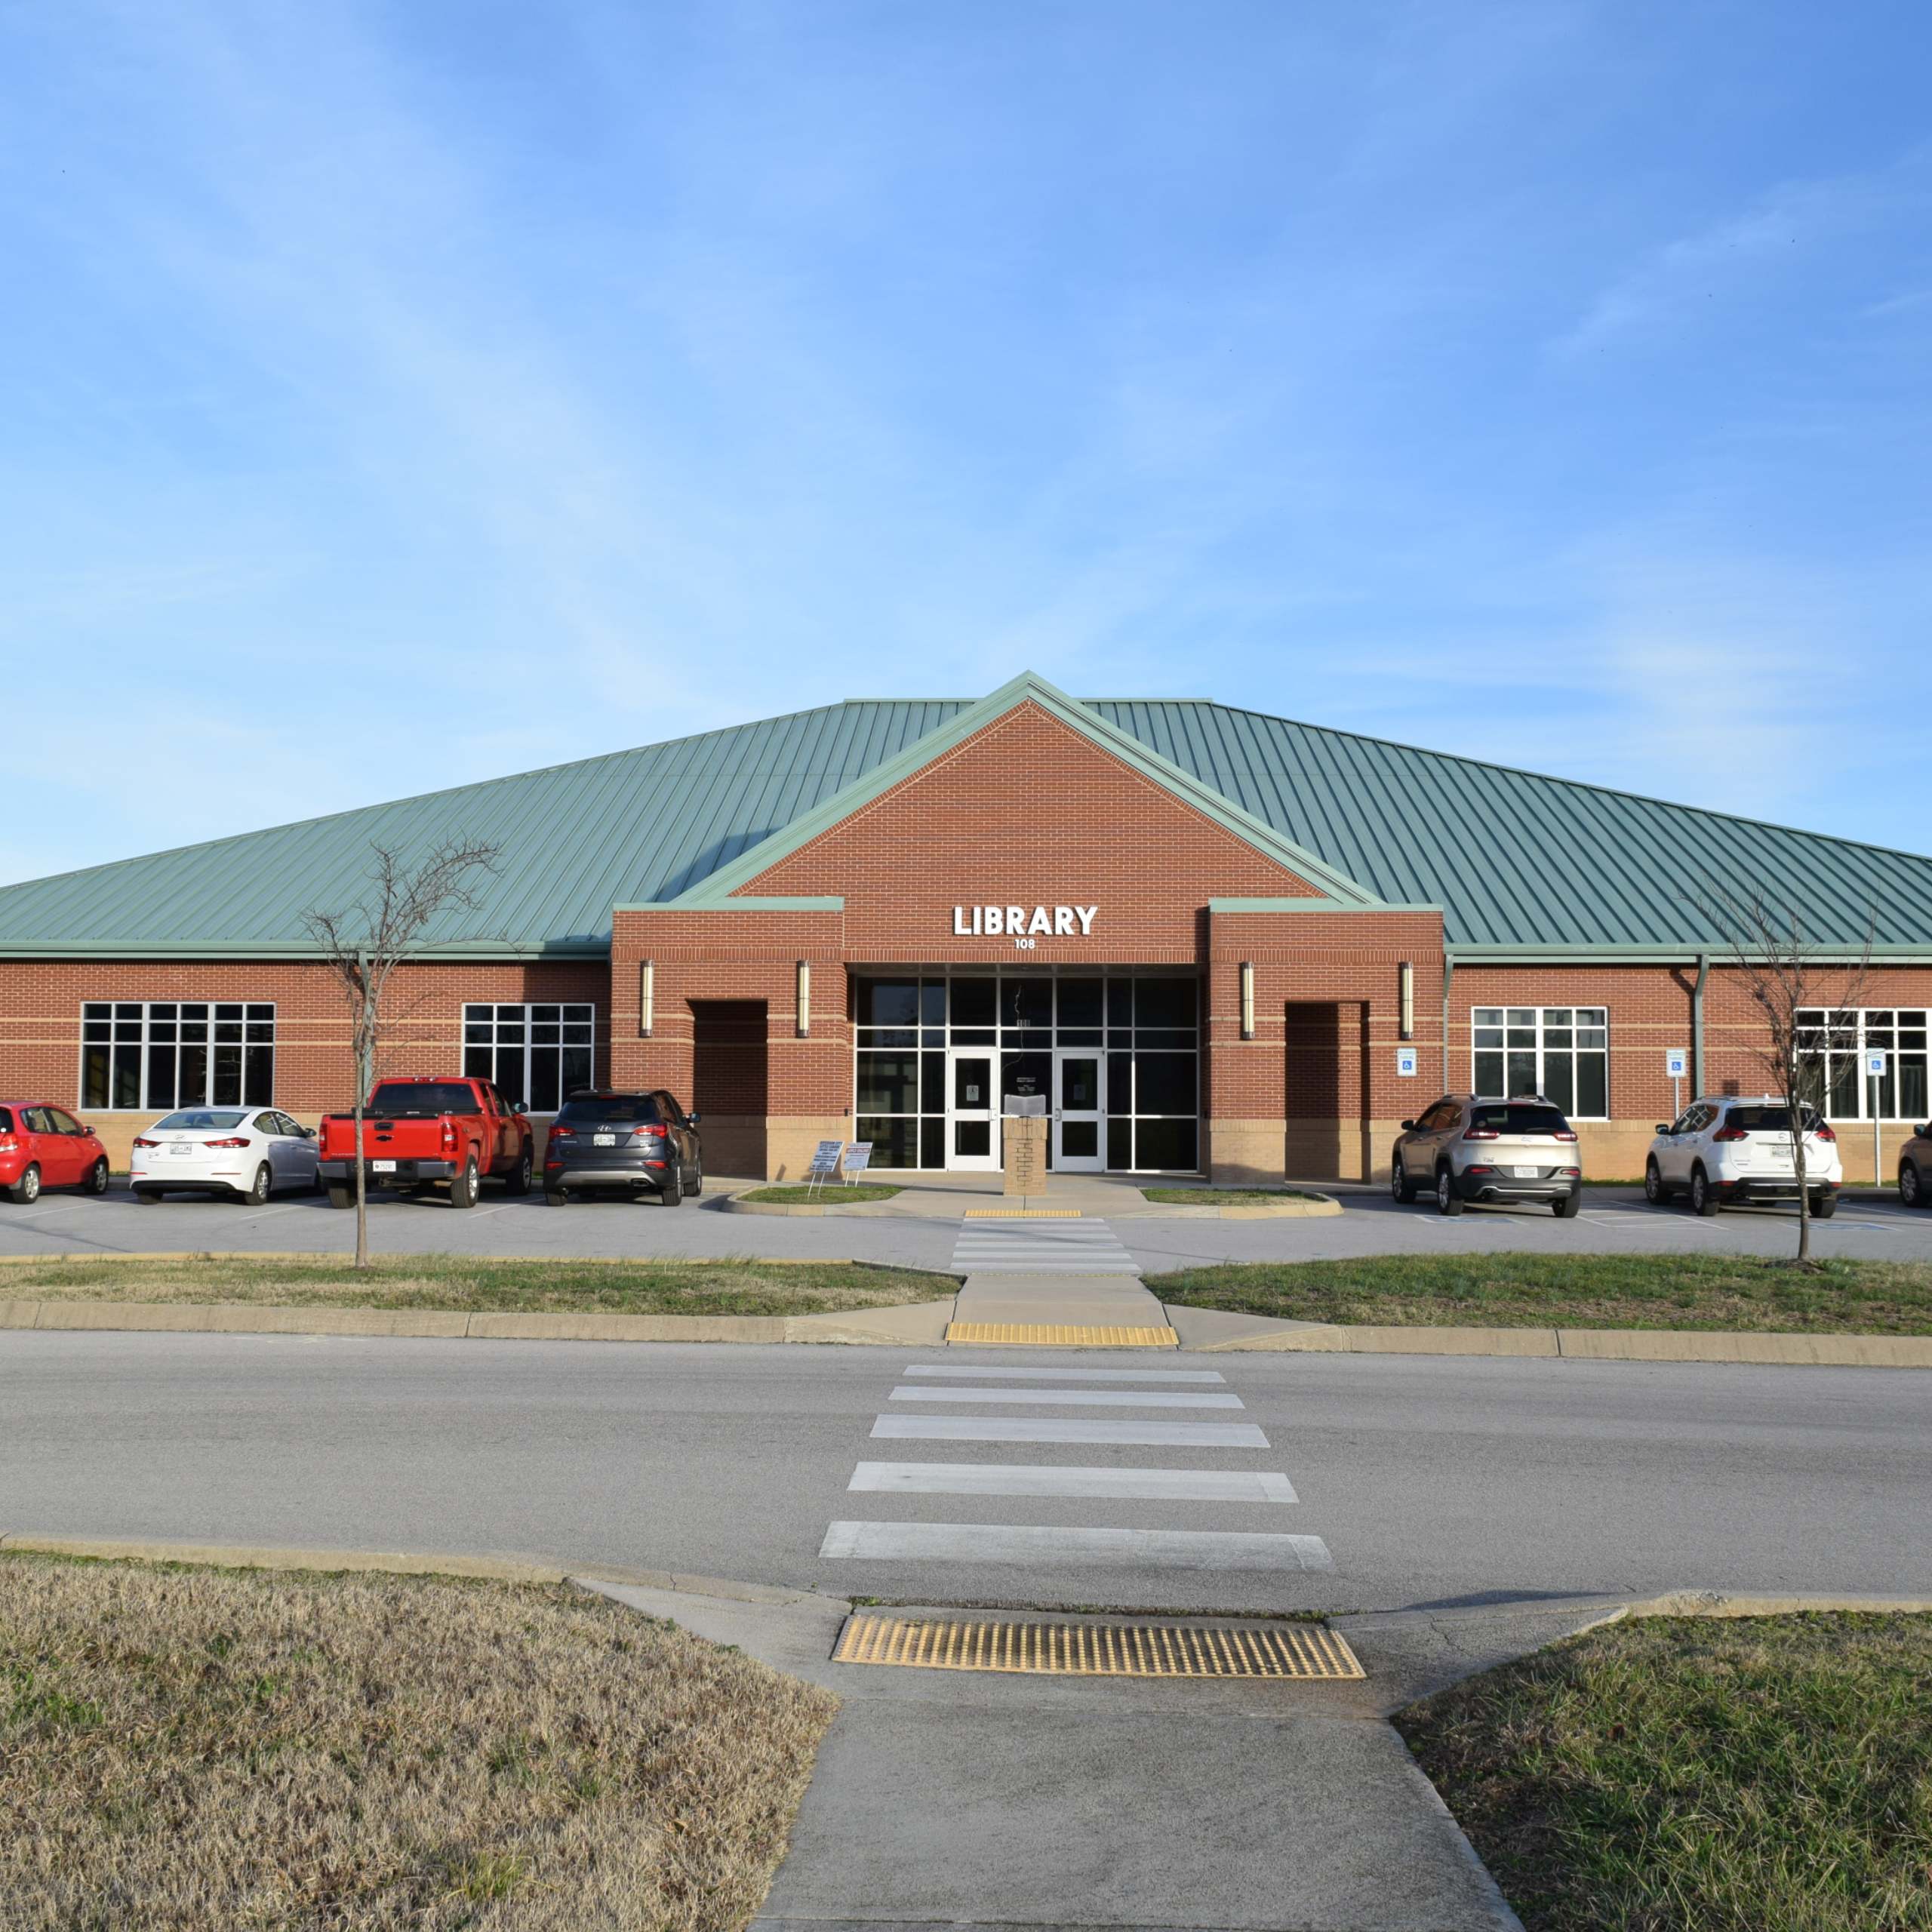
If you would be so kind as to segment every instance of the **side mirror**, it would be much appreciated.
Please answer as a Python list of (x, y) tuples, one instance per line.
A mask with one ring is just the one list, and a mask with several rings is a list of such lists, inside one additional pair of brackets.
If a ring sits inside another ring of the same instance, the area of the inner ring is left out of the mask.
[(687, 1124), (694, 1127), (698, 1126), (702, 1118), (701, 1113), (692, 1112), (686, 1115)]
[(303, 1139), (312, 1140), (317, 1137), (317, 1129), (303, 1127), (300, 1129)]
[(528, 1110), (527, 1103), (519, 1100), (512, 1103), (512, 1112), (518, 1115), (528, 1115)]
[(1414, 1131), (1415, 1122), (1410, 1119), (1404, 1119), (1400, 1123), (1401, 1131), (1405, 1132)]
[(1654, 1131), (1657, 1134), (1668, 1136), (1671, 1131), (1671, 1128), (1669, 1124), (1660, 1123), (1656, 1125)]

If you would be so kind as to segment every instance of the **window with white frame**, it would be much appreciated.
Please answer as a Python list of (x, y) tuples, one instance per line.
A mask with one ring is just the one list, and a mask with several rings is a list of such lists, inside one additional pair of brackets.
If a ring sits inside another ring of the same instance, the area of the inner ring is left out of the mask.
[(272, 1104), (276, 1009), (272, 1002), (91, 1001), (83, 1003), (80, 1097), (82, 1109), (158, 1112), (198, 1105), (257, 1106)]
[(1608, 1118), (1607, 1011), (1604, 1008), (1472, 1008), (1472, 1091), (1478, 1097), (1501, 1099), (1540, 1094), (1573, 1118)]
[(1919, 1122), (1925, 1120), (1932, 1099), (1932, 1081), (1928, 1081), (1928, 1009), (1829, 1009), (1799, 1010), (1797, 1048), (1811, 1101), (1831, 1118), (1873, 1119), (1872, 1077), (1866, 1071), (1866, 1055), (1872, 1051), (1884, 1054), (1885, 1070), (1878, 1080), (1875, 1118)]
[(555, 1112), (570, 1092), (593, 1085), (595, 1008), (589, 1003), (486, 1004), (466, 1004), (464, 1008), (464, 1072), (466, 1076), (492, 1081), (509, 1102), (521, 1102), (534, 1112)]

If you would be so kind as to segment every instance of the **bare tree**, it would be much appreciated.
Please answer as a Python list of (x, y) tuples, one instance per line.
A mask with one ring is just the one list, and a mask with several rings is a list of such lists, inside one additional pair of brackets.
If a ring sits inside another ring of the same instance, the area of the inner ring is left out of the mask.
[[(1766, 1035), (1752, 1051), (1769, 1077), (1770, 1089), (1785, 1104), (1798, 1204), (1798, 1265), (1810, 1265), (1811, 1190), (1808, 1184), (1805, 1120), (1810, 1109), (1822, 1119), (1825, 1100), (1822, 1055), (1841, 1011), (1862, 1004), (1870, 974), (1871, 930), (1854, 954), (1841, 946), (1821, 947), (1807, 939), (1798, 912), (1771, 905), (1758, 891), (1743, 894), (1719, 888), (1697, 903), (1730, 937), (1734, 967), (1765, 1023)], [(1821, 1008), (1826, 1015), (1823, 1029), (1807, 1015)]]
[(378, 1051), (388, 1018), (383, 1000), (396, 968), (421, 950), (427, 930), (444, 914), (475, 909), (480, 874), (495, 872), (500, 848), (481, 842), (445, 840), (413, 860), (389, 844), (373, 844), (369, 891), (355, 904), (338, 911), (312, 909), (303, 915), (303, 924), (344, 995), (350, 1011), (355, 1083), (352, 1111), (355, 1124), (355, 1267), (370, 1266), (366, 1212), (366, 1177), (362, 1155), (365, 1103), (374, 1081)]

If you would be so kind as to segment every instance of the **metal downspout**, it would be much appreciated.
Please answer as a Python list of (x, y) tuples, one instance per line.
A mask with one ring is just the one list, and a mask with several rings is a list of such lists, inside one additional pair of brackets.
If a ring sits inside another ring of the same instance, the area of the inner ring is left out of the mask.
[(1455, 1091), (1450, 1077), (1450, 1038), (1451, 998), (1455, 966), (1454, 955), (1445, 948), (1442, 1001), (1442, 1091), (1445, 1094)]
[(1710, 961), (1708, 952), (1697, 955), (1697, 974), (1692, 993), (1692, 1098), (1700, 1097), (1706, 1093), (1704, 994)]

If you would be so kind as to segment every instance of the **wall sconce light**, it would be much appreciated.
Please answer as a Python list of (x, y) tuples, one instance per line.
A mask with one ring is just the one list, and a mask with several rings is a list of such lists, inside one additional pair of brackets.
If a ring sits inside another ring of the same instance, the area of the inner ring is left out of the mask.
[(1240, 1022), (1241, 1038), (1251, 1041), (1255, 1036), (1254, 973), (1252, 962), (1242, 961), (1239, 968)]
[(1400, 1038), (1405, 1041), (1414, 1038), (1414, 972), (1413, 962), (1404, 961), (1400, 964), (1398, 970)]
[(654, 961), (647, 958), (640, 961), (638, 988), (638, 1034), (641, 1038), (649, 1038), (652, 1035), (654, 1017)]
[(803, 1038), (809, 1037), (811, 1029), (811, 969), (809, 961), (802, 959), (797, 961), (795, 972), (795, 1029), (797, 1038)]

